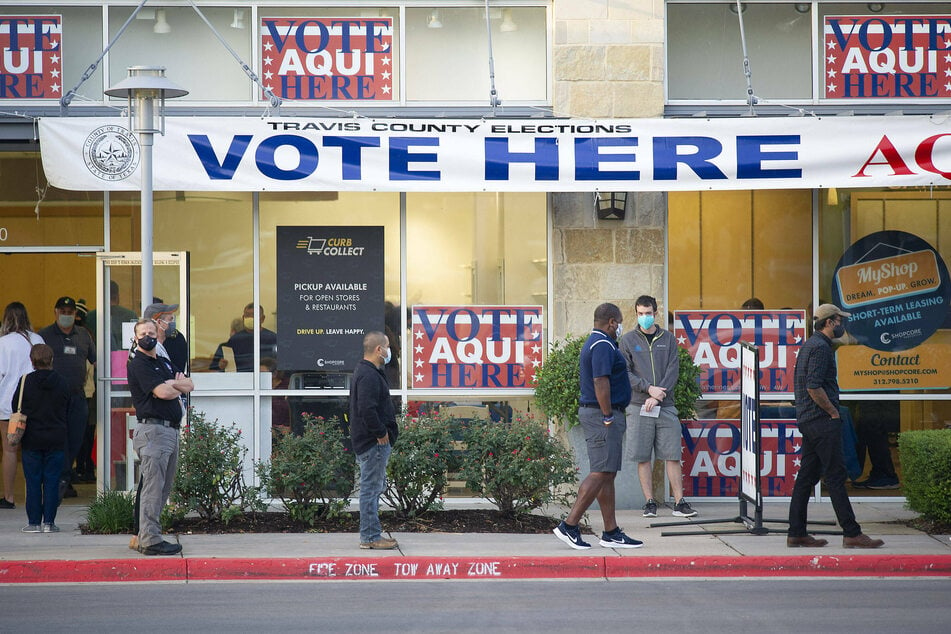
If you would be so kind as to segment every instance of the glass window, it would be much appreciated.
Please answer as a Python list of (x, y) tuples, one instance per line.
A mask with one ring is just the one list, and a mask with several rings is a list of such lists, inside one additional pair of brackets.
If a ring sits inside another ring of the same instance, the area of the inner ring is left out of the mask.
[[(429, 8), (406, 8), (406, 89), (408, 101), (454, 101), (486, 103), (490, 93), (489, 70), (489, 53), (484, 8), (433, 7)], [(548, 99), (548, 35), (546, 11), (544, 7), (490, 8), (490, 16), (496, 88), (504, 103), (516, 101), (544, 101)]]
[[(747, 89), (740, 29), (735, 3), (684, 4), (667, 3), (667, 34), (668, 100), (706, 99), (747, 101)], [(746, 43), (755, 95), (763, 100), (808, 99), (812, 97), (811, 12), (800, 13), (794, 3), (759, 4), (744, 3), (743, 19)]]

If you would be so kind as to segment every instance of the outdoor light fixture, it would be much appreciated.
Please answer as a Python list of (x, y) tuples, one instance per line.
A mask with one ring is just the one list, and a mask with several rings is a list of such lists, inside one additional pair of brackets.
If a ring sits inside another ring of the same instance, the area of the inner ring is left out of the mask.
[(171, 32), (171, 28), (166, 18), (166, 9), (156, 9), (156, 21), (153, 27), (153, 32), (157, 34), (167, 34)]
[(737, 3), (733, 3), (729, 5), (729, 10), (735, 14), (739, 13), (745, 13), (747, 8), (746, 3), (739, 3), (739, 9)]
[(440, 19), (438, 10), (433, 10), (430, 15), (427, 21), (427, 27), (431, 29), (439, 29), (443, 27), (442, 23)]
[(882, 3), (867, 3), (867, 7), (870, 12), (877, 13), (883, 11), (885, 5)]
[(511, 8), (502, 9), (502, 22), (499, 29), (503, 32), (514, 32), (518, 30), (518, 24), (514, 21)]
[(134, 66), (128, 68), (128, 77), (104, 92), (110, 97), (125, 97), (128, 103), (129, 129), (137, 133), (141, 152), (140, 170), (141, 190), (141, 246), (141, 305), (143, 313), (153, 299), (153, 250), (152, 246), (153, 172), (152, 157), (153, 135), (157, 133), (164, 135), (165, 99), (184, 96), (189, 93), (166, 78), (164, 67)]
[(794, 7), (797, 12), (802, 14), (809, 13), (811, 9), (811, 3), (794, 3)]
[(596, 218), (603, 220), (622, 220), (625, 218), (627, 198), (628, 194), (625, 192), (595, 192), (595, 202)]
[(233, 15), (233, 20), (230, 27), (234, 29), (244, 29), (245, 27), (244, 16), (245, 18), (245, 11), (241, 9), (235, 9)]

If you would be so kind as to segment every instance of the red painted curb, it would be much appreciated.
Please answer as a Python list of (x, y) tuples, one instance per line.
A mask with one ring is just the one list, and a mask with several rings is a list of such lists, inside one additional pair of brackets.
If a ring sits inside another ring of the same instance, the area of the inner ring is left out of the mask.
[(951, 576), (951, 555), (926, 556), (908, 555), (818, 555), (808, 556), (751, 556), (737, 557), (719, 556), (697, 557), (633, 557), (611, 558), (606, 560), (606, 578), (653, 577), (723, 577), (802, 576)]
[(279, 579), (482, 579), (534, 579), (567, 577), (576, 578), (600, 578), (605, 576), (604, 557), (545, 557), (541, 558), (497, 557), (367, 557), (361, 558), (338, 557), (334, 558), (238, 559), (188, 559), (188, 579), (193, 580)]
[(4, 561), (0, 561), (0, 583), (87, 582), (171, 581), (187, 581), (187, 568), (184, 558), (142, 559), (68, 560)]
[(276, 558), (165, 558), (84, 560), (0, 561), (0, 583), (44, 583), (222, 580), (312, 580), (487, 579), (629, 578), (671, 577), (733, 577), (872, 576), (876, 577), (933, 576), (951, 577), (951, 555), (870, 555), (648, 557), (632, 556), (508, 557), (360, 557)]

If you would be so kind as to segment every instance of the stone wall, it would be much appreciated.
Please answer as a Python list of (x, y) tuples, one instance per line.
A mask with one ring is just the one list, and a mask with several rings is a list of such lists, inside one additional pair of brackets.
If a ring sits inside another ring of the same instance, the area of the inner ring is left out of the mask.
[[(663, 70), (664, 0), (554, 0), (553, 103), (556, 114), (578, 118), (611, 118), (660, 117), (663, 112)], [(552, 198), (553, 230), (553, 313), (550, 320), (552, 337), (586, 333), (591, 326), (594, 307), (607, 300), (618, 304), (626, 316), (626, 327), (631, 328), (634, 301), (640, 294), (652, 294), (663, 304), (666, 209), (666, 195), (655, 193), (629, 193), (625, 220), (598, 220), (595, 216), (595, 198), (593, 193), (555, 193)]]

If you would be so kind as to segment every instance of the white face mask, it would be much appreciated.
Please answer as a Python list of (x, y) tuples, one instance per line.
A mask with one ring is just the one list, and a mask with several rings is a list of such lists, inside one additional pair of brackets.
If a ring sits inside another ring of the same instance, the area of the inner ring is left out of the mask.
[(383, 355), (383, 359), (384, 365), (385, 365), (389, 364), (392, 358), (392, 352), (391, 348), (387, 347), (385, 350), (385, 354)]
[(620, 339), (623, 333), (623, 324), (619, 322), (617, 325), (616, 333), (615, 338)]

